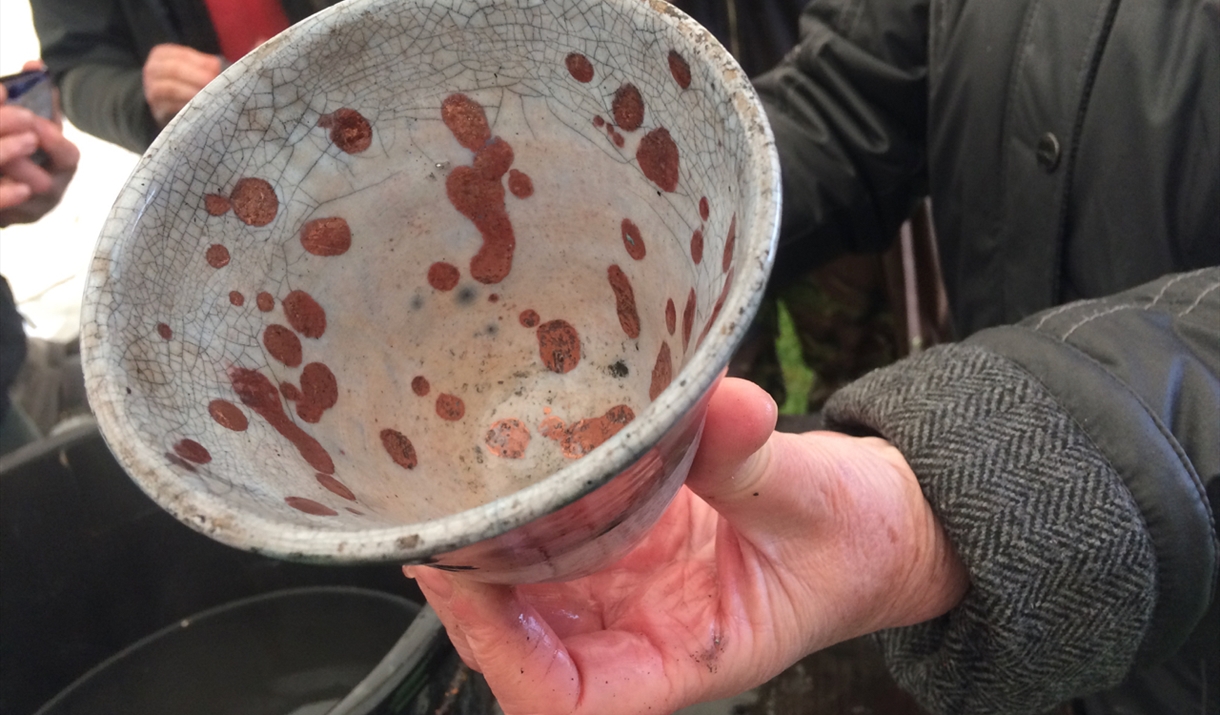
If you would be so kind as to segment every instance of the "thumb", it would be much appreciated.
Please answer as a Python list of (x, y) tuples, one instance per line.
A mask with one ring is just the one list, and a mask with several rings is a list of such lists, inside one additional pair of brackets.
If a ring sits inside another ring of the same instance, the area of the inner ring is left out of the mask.
[(718, 385), (709, 402), (703, 436), (685, 485), (740, 529), (748, 526), (740, 520), (766, 519), (769, 508), (764, 504), (771, 499), (760, 499), (768, 489), (766, 483), (774, 447), (772, 438), (778, 410), (774, 400), (763, 389), (748, 381), (726, 377)]

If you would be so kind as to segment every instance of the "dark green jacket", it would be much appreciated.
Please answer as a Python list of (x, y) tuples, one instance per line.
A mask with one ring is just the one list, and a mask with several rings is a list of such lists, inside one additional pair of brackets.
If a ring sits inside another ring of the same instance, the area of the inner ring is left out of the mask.
[[(78, 128), (140, 154), (147, 148), (160, 131), (143, 96), (142, 68), (153, 47), (163, 43), (182, 44), (202, 52), (220, 54), (218, 40), (203, 0), (31, 0), (34, 22), (42, 49), (42, 57), (59, 85), (64, 114)], [(334, 2), (322, 0), (280, 0), (291, 24)]]
[(839, 430), (883, 435), (900, 447), (972, 575), (966, 601), (941, 619), (879, 635), (894, 673), (934, 713), (1040, 713), (1073, 696), (1086, 713), (1220, 713), (1220, 615), (1216, 603), (1218, 549), (1214, 513), (1220, 494), (1220, 124), (1220, 6), (1213, 0), (1146, 2), (1111, 0), (816, 0), (802, 16), (802, 42), (778, 68), (756, 80), (781, 151), (784, 208), (780, 269), (803, 267), (842, 252), (883, 248), (918, 198), (930, 196), (949, 296), (959, 333), (972, 336), (874, 373), (837, 394), (827, 406), (828, 423)]

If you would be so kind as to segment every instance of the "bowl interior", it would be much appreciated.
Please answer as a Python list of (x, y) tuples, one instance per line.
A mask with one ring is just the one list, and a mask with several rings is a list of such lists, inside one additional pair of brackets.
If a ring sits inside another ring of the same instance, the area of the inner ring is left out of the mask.
[(287, 31), (233, 66), (189, 105), (150, 149), (117, 202), (104, 231), (90, 276), (84, 335), (88, 386), (108, 441), (145, 489), (181, 517), (236, 542), (266, 530), (359, 532), (432, 522), (549, 484), (548, 498), (569, 500), (644, 452), (711, 382), (749, 321), (769, 267), (777, 214), (776, 167), (768, 132), (748, 84), (727, 54), (702, 29), (661, 3), (611, 2), (390, 3), (346, 2)]

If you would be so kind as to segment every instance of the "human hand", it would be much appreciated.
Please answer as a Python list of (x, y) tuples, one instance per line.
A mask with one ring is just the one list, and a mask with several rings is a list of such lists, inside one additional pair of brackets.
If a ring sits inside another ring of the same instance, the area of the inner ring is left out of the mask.
[[(57, 98), (54, 117), (49, 120), (19, 106), (7, 104), (7, 92), (0, 86), (0, 226), (36, 221), (57, 205), (76, 171), (79, 160), (79, 149), (63, 136)], [(41, 166), (32, 159), (37, 149), (42, 149), (48, 160)], [(42, 68), (40, 61), (25, 63), (24, 71)]]
[(218, 76), (222, 69), (220, 58), (215, 55), (203, 53), (182, 45), (166, 43), (154, 46), (143, 68), (143, 84), (145, 96), (157, 125), (163, 127), (207, 84)]
[(483, 584), (425, 567), (409, 567), (464, 660), (484, 675), (508, 715), (595, 715), (669, 712), (685, 705), (741, 692), (770, 678), (807, 653), (878, 629), (916, 623), (942, 614), (961, 601), (969, 580), (901, 454), (884, 440), (821, 432), (796, 435), (773, 433), (777, 409), (768, 395), (752, 383), (724, 378), (710, 400), (703, 438), (686, 484), (644, 542), (607, 570), (570, 582), (512, 587)]

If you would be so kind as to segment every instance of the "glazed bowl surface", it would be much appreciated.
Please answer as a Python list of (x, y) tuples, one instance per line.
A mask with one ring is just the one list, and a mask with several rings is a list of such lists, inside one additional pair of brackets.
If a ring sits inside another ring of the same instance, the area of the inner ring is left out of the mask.
[(140, 161), (105, 225), (90, 271), (81, 333), (87, 388), (108, 444), (143, 489), (185, 523), (234, 546), (295, 560), (427, 563), (490, 581), (522, 582), (569, 578), (597, 569), (626, 552), (659, 516), (684, 480), (699, 439), (707, 396), (757, 308), (772, 263), (779, 212), (779, 169), (769, 128), (751, 85), (730, 56), (704, 29), (665, 3), (634, 0), (498, 0), (494, 2), (349, 0), (292, 27), (229, 68), (180, 112)]

